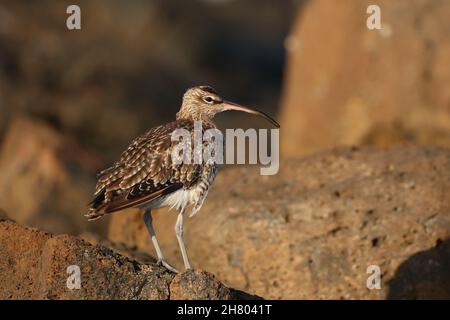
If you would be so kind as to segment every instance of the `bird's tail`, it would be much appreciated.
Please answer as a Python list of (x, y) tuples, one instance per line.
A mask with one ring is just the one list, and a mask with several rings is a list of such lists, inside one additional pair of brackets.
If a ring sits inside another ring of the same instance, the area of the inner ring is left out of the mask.
[(96, 220), (103, 216), (106, 213), (104, 212), (105, 206), (105, 189), (102, 189), (89, 204), (89, 207), (88, 212), (84, 216), (88, 218), (89, 221)]
[(91, 221), (96, 220), (103, 216), (105, 214), (103, 213), (97, 212), (93, 209), (89, 209), (88, 214), (87, 212), (84, 216), (88, 218), (88, 221)]

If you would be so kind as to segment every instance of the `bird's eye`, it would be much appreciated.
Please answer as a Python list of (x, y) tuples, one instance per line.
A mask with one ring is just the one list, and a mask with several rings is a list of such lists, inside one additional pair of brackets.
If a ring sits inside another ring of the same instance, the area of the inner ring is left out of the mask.
[(210, 104), (214, 103), (214, 101), (213, 97), (209, 96), (204, 97), (203, 99), (206, 103)]

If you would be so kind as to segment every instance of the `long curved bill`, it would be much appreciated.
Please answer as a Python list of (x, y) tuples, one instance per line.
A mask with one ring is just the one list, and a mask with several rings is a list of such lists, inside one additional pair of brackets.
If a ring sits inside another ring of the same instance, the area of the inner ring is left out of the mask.
[(264, 118), (270, 122), (279, 129), (280, 126), (274, 119), (265, 113), (260, 111), (254, 110), (228, 101), (224, 101), (223, 104), (224, 108), (223, 112), (224, 111), (234, 110), (248, 113), (260, 116)]

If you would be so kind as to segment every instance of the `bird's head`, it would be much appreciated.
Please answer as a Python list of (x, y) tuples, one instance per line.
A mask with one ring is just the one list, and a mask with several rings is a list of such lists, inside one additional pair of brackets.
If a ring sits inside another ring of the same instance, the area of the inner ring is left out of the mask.
[(180, 110), (177, 114), (177, 119), (183, 119), (207, 121), (211, 121), (214, 116), (219, 113), (232, 110), (244, 112), (260, 116), (266, 119), (277, 127), (280, 125), (272, 118), (263, 112), (251, 109), (222, 99), (214, 89), (208, 86), (197, 86), (189, 89), (185, 92)]

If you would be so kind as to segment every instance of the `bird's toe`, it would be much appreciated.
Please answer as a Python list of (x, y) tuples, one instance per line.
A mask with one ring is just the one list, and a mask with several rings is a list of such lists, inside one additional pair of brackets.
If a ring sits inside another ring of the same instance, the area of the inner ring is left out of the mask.
[(175, 273), (179, 273), (179, 270), (178, 270), (167, 262), (168, 261), (162, 260), (158, 260), (157, 262), (158, 264), (163, 266), (170, 271)]

